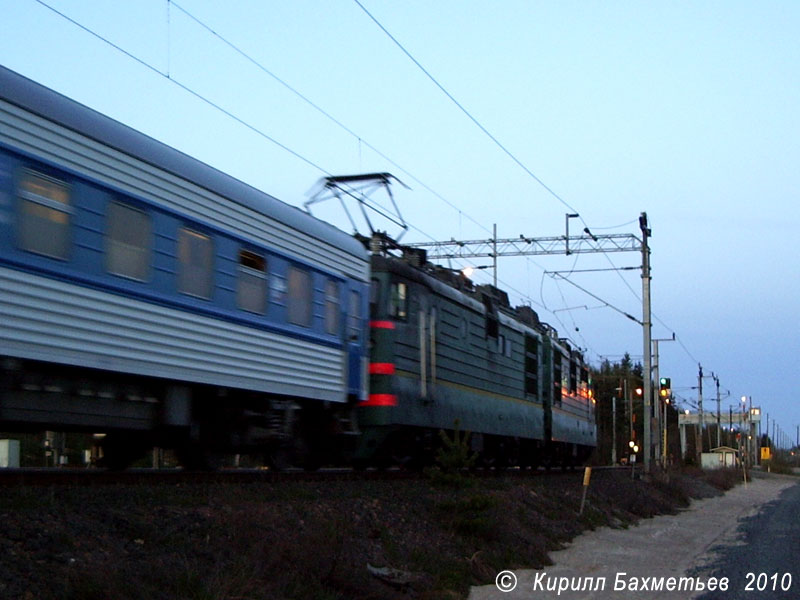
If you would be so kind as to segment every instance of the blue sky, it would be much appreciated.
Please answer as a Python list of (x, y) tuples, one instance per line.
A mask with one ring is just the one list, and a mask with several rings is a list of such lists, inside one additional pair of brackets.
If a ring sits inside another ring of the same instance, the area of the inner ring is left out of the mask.
[[(362, 4), (469, 112), (598, 233), (638, 233), (637, 215), (646, 210), (652, 227), (654, 337), (667, 338), (675, 331), (681, 343), (661, 343), (661, 369), (681, 397), (696, 400), (698, 361), (731, 392), (722, 409), (748, 394), (794, 439), (800, 411), (791, 383), (798, 372), (800, 269), (793, 242), (800, 219), (798, 204), (800, 149), (800, 2), (484, 2), (461, 0), (385, 2), (362, 0)], [(486, 238), (496, 222), (499, 237), (563, 235), (566, 207), (496, 147), (352, 1), (235, 2), (144, 0), (120, 2), (46, 0), (48, 4), (153, 67), (149, 69), (33, 0), (0, 0), (0, 63), (294, 205), (301, 206), (317, 179), (327, 174), (391, 171), (413, 189), (394, 189), (403, 214), (412, 226), (404, 241)], [(639, 264), (638, 254), (500, 259), (499, 279), (516, 303), (527, 302), (594, 361), (628, 352), (641, 360), (641, 328), (567, 283), (543, 275), (544, 270), (596, 269)], [(641, 317), (641, 282), (637, 271), (573, 273), (569, 279), (626, 312)], [(191, 19), (182, 7), (347, 127), (347, 132)], [(255, 133), (175, 84), (193, 89), (259, 131)], [(330, 205), (314, 212), (348, 229), (342, 213)], [(703, 381), (706, 399), (712, 394), (713, 380)], [(475, 277), (489, 281), (488, 269)]]

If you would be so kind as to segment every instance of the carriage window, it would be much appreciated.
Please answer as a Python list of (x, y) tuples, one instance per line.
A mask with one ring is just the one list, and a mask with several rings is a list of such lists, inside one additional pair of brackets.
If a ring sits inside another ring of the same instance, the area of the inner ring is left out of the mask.
[(310, 328), (311, 325), (312, 311), (312, 297), (311, 276), (309, 272), (296, 267), (290, 267), (288, 281), (288, 322)]
[(361, 317), (360, 304), (361, 302), (359, 293), (351, 290), (348, 317), (348, 333), (350, 340), (357, 341), (359, 337), (361, 329), (360, 324)]
[(337, 283), (331, 279), (326, 282), (325, 301), (325, 326), (327, 334), (336, 335), (339, 331), (339, 287)]
[(539, 373), (538, 344), (538, 340), (534, 337), (530, 335), (525, 335), (525, 390), (527, 394), (538, 396), (539, 392), (538, 371)]
[(562, 390), (563, 386), (562, 375), (562, 360), (560, 355), (556, 354), (554, 359), (553, 372), (554, 404), (559, 405), (562, 403)]
[(151, 258), (152, 237), (151, 233), (152, 229), (150, 217), (142, 211), (117, 202), (111, 202), (108, 207), (106, 240), (107, 244), (106, 264), (108, 272), (125, 277), (142, 281), (147, 280)]
[(267, 286), (266, 261), (264, 257), (255, 253), (245, 250), (240, 250), (237, 283), (237, 304), (243, 310), (264, 315), (266, 306)]
[(513, 357), (512, 356), (512, 351), (511, 340), (504, 335), (499, 333), (497, 340), (497, 353), (509, 358)]
[(576, 394), (578, 387), (578, 369), (577, 364), (573, 361), (570, 365), (569, 390), (570, 394)]
[(407, 284), (403, 282), (396, 282), (391, 284), (390, 312), (390, 316), (397, 319), (406, 320), (408, 315), (408, 301)]
[(178, 246), (179, 269), (178, 274), (178, 287), (179, 291), (186, 294), (203, 298), (210, 298), (212, 290), (213, 256), (213, 242), (209, 236), (185, 228), (179, 229)]
[(32, 171), (24, 170), (21, 175), (19, 186), (20, 207), (18, 241), (21, 248), (33, 252), (56, 258), (67, 259), (70, 245), (70, 217), (72, 210), (70, 206), (70, 188), (66, 183)]

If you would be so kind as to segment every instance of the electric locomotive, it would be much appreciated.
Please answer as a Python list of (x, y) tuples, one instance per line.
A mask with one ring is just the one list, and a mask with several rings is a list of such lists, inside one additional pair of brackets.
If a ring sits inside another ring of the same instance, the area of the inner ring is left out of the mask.
[(530, 306), (511, 308), (506, 293), (490, 285), (475, 285), (463, 275), (426, 262), (425, 251), (401, 246), (378, 234), (369, 241), (373, 253), (370, 297), (371, 331), (370, 396), (359, 408), (359, 422), (362, 432), (356, 459), (362, 461), (419, 463), (432, 461), (440, 430), (471, 432), (471, 445), (486, 464), (534, 466), (541, 464), (571, 465), (585, 461), (596, 444), (595, 410), (587, 367), (580, 352), (539, 319)]

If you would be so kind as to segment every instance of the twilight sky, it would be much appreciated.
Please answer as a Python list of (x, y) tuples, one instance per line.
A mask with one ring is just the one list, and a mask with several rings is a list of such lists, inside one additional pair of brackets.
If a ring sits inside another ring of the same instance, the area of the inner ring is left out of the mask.
[[(290, 1), (139, 0), (135, 2), (0, 0), (0, 63), (294, 205), (301, 207), (317, 180), (324, 175), (390, 171), (410, 187), (393, 189), (402, 213), (411, 226), (404, 242), (489, 238), (496, 222), (499, 237), (564, 235), (565, 213), (575, 210), (594, 233), (639, 233), (638, 214), (646, 210), (651, 227), (654, 338), (678, 337), (678, 341), (660, 343), (661, 369), (687, 408), (697, 401), (698, 366), (719, 376), (723, 411), (747, 394), (771, 416), (794, 442), (800, 407), (788, 383), (799, 373), (800, 260), (789, 246), (800, 223), (800, 40), (800, 3), (789, 1), (748, 2), (502, 1), (452, 0), (391, 2), (372, 0)], [(642, 360), (642, 328), (570, 283), (641, 319), (641, 280), (638, 271), (582, 271), (640, 265), (638, 253), (499, 259), (499, 286), (509, 291), (513, 304), (528, 303), (595, 362), (627, 353)], [(381, 29), (366, 11), (450, 94), (528, 170), (523, 169), (482, 132)], [(331, 203), (313, 211), (349, 231), (350, 227), (341, 210)], [(704, 379), (704, 399), (714, 399), (714, 381)], [(476, 271), (476, 281), (491, 281), (491, 270)], [(569, 282), (543, 273), (562, 270)], [(584, 225), (573, 219), (572, 235)]]

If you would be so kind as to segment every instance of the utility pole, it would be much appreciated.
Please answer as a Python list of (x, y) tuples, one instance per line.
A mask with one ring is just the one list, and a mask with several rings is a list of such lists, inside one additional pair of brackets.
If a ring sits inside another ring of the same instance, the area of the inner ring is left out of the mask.
[(617, 412), (616, 409), (616, 396), (612, 396), (612, 446), (611, 453), (612, 465), (616, 465), (617, 463), (616, 431)]
[[(659, 394), (655, 409), (658, 425), (658, 435), (656, 441), (656, 455), (662, 462), (662, 466), (666, 468), (666, 464), (667, 450), (666, 446), (667, 412), (666, 407), (668, 403), (668, 398), (661, 398)], [(672, 338), (656, 339), (652, 339), (653, 347), (653, 382), (660, 382), (660, 370), (659, 347), (659, 342), (666, 341), (675, 341), (675, 334), (673, 333)]]
[(732, 418), (732, 406), (729, 406), (729, 420), (728, 422), (729, 426), (728, 445), (732, 447), (733, 446), (733, 442), (731, 438), (732, 436), (732, 427), (733, 423)]
[(717, 417), (717, 447), (721, 446), (720, 437), (720, 426), (721, 424), (720, 407), (721, 400), (720, 395), (720, 386), (719, 377), (712, 373), (712, 377), (714, 378), (716, 386)]
[(628, 421), (628, 441), (633, 440), (635, 436), (635, 432), (633, 420), (633, 402), (632, 397), (629, 393), (628, 384), (628, 377), (626, 376), (623, 380), (623, 392), (626, 403), (627, 401)]
[(497, 263), (497, 226), (496, 222), (493, 226), (493, 284), (496, 289), (497, 287), (498, 280)]
[(696, 451), (698, 461), (698, 465), (701, 464), (701, 456), (703, 449), (704, 419), (702, 390), (703, 374), (702, 366), (698, 363), (699, 370), (698, 379), (698, 400), (699, 430), (699, 445)]
[(650, 458), (652, 450), (651, 437), (651, 415), (653, 380), (651, 355), (652, 349), (650, 285), (651, 280), (650, 269), (650, 250), (648, 244), (648, 239), (651, 234), (648, 224), (646, 212), (642, 212), (639, 219), (642, 236), (641, 244), (642, 260), (642, 284), (643, 316), (642, 320), (643, 330), (643, 378), (644, 388), (643, 392), (644, 400), (643, 422), (644, 432), (643, 442), (644, 468), (645, 474), (650, 472)]
[(753, 421), (753, 416), (752, 397), (751, 394), (748, 398), (748, 463), (750, 467), (758, 463), (755, 450), (756, 435), (755, 434), (755, 425)]

